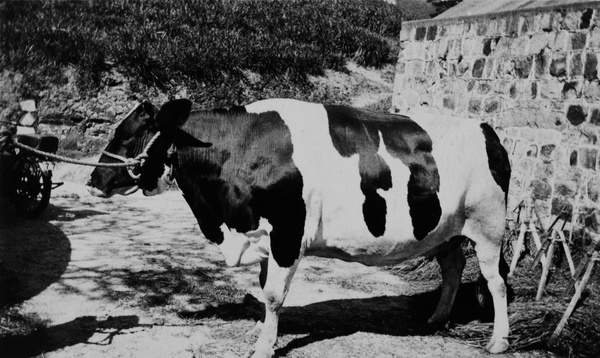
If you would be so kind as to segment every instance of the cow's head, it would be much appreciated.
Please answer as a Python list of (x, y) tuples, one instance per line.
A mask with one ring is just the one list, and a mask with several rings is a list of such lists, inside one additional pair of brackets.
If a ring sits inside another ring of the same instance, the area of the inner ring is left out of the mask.
[[(141, 187), (145, 193), (154, 194), (158, 179), (164, 172), (168, 148), (174, 144), (179, 144), (199, 146), (209, 146), (181, 132), (179, 128), (188, 119), (191, 109), (191, 102), (187, 100), (175, 100), (167, 103), (159, 110), (149, 102), (145, 101), (132, 110), (120, 124), (117, 128), (114, 136), (105, 149), (106, 152), (133, 159), (146, 150), (148, 156), (145, 164), (138, 174), (144, 171), (145, 175), (136, 176), (131, 174), (126, 167), (99, 167), (94, 170), (88, 183), (88, 191), (93, 195), (101, 197), (110, 197), (116, 194), (127, 195), (134, 193)], [(121, 161), (103, 153), (100, 159), (100, 163), (115, 163)], [(161, 133), (151, 146), (147, 147), (150, 141), (159, 130)], [(153, 174), (159, 166), (161, 173), (156, 178)]]
[[(114, 136), (110, 141), (105, 149), (105, 152), (114, 154), (128, 158), (134, 158), (141, 153), (148, 142), (158, 131), (158, 127), (156, 123), (156, 116), (158, 109), (149, 102), (145, 101), (133, 109), (117, 127)], [(110, 197), (116, 194), (127, 195), (134, 193), (138, 188), (136, 180), (128, 171), (126, 167), (98, 167), (94, 169), (88, 182), (88, 191), (93, 195), (101, 197)], [(121, 161), (103, 153), (99, 161), (101, 163), (121, 163)]]

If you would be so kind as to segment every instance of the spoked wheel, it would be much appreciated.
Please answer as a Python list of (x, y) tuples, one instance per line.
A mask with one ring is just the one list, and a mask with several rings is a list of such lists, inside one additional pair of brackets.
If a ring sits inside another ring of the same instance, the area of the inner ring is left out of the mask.
[(38, 161), (33, 157), (21, 157), (14, 166), (14, 189), (15, 187), (13, 201), (16, 211), (21, 215), (27, 217), (35, 217), (41, 214), (45, 210), (49, 203), (52, 185), (51, 177), (48, 175), (44, 175)]

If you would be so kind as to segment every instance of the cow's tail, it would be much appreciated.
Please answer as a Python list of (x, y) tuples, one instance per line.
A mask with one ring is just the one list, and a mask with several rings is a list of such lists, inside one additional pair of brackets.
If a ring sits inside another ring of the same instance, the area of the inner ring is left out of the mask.
[(507, 200), (511, 173), (510, 162), (506, 151), (499, 138), (491, 126), (486, 123), (482, 123), (480, 126), (485, 138), (486, 150), (488, 161), (488, 165), (493, 178), (503, 191), (505, 194), (505, 204)]
[[(494, 180), (504, 193), (505, 208), (508, 200), (508, 195), (511, 172), (510, 162), (506, 151), (499, 138), (491, 126), (483, 122), (480, 126), (484, 136), (488, 161), (488, 166)], [(494, 314), (492, 299), (491, 294), (488, 289), (486, 280), (480, 275), (477, 286), (477, 298), (480, 304), (482, 311), (482, 320), (493, 320)], [(504, 257), (504, 245), (506, 244), (503, 239), (500, 250), (499, 272), (506, 284), (507, 300), (509, 302), (513, 299), (514, 293), (512, 289), (507, 282), (507, 276), (509, 272), (509, 266)]]

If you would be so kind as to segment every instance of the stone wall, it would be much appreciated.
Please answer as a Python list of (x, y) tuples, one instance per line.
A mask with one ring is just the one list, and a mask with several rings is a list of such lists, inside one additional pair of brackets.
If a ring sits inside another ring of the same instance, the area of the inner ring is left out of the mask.
[(455, 115), (479, 118), (493, 125), (498, 132), (510, 156), (513, 168), (509, 202), (509, 210), (526, 197), (534, 198), (540, 213), (546, 216), (558, 213), (565, 205), (570, 208), (575, 206), (576, 212), (600, 209), (600, 160), (598, 139), (600, 135), (600, 81), (598, 75), (600, 52), (600, 0), (588, 3), (452, 19), (405, 22), (400, 37), (401, 47), (395, 82), (393, 101), (394, 110), (399, 113), (409, 113), (416, 110), (433, 110)]

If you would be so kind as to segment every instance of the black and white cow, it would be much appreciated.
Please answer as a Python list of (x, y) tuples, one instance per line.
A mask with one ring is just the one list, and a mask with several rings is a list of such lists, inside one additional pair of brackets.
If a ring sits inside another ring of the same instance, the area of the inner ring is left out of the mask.
[[(307, 254), (375, 265), (390, 265), (418, 256), (436, 256), (441, 267), (443, 280), (441, 299), (429, 323), (442, 325), (448, 318), (456, 295), (465, 261), (460, 244), (468, 236), (474, 243), (481, 270), (493, 298), (494, 330), (487, 348), (491, 353), (507, 350), (509, 330), (505, 283), (499, 272), (510, 167), (507, 155), (491, 126), (472, 120), (428, 115), (414, 119), (398, 115), (373, 113), (348, 107), (314, 104), (284, 99), (272, 99), (226, 110), (192, 112), (189, 100), (172, 100), (158, 109), (146, 102), (135, 108), (119, 126), (106, 151), (130, 158), (139, 154), (159, 130), (160, 134), (147, 149), (147, 159), (139, 170), (140, 179), (133, 179), (125, 169), (96, 168), (89, 183), (91, 194), (107, 197), (116, 194), (127, 194), (141, 187), (147, 195), (164, 191), (164, 171), (169, 166), (204, 235), (219, 246), (227, 264), (233, 266), (260, 263), (266, 311), (261, 333), (253, 349), (253, 357), (270, 357), (277, 337), (278, 314), (300, 259)], [(115, 160), (103, 155), (101, 163)]]

